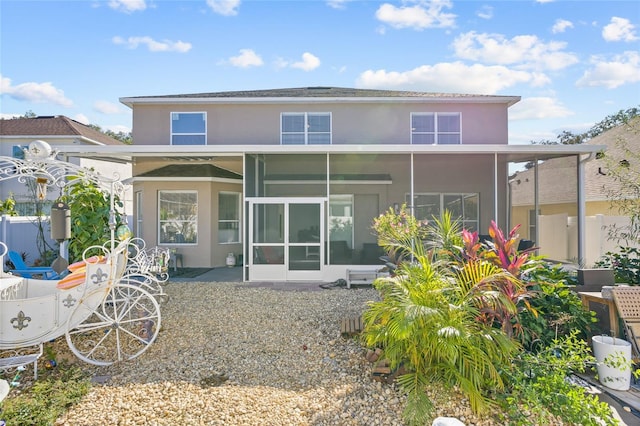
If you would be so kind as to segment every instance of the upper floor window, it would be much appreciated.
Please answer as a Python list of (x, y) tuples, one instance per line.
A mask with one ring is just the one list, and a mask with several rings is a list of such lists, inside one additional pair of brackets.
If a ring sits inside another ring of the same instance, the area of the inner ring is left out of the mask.
[(461, 113), (440, 113), (411, 113), (411, 144), (461, 144)]
[(171, 112), (171, 145), (206, 145), (206, 112)]
[(286, 145), (331, 144), (331, 113), (281, 113), (281, 144)]

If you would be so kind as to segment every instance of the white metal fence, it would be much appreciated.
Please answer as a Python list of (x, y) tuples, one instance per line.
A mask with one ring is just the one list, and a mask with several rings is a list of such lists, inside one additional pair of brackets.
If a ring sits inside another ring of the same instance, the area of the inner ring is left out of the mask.
[[(31, 265), (39, 256), (38, 250), (36, 244), (36, 240), (38, 232), (38, 228), (36, 224), (36, 217), (26, 216), (0, 216), (0, 241), (4, 242), (9, 250), (27, 254), (27, 264)], [(53, 249), (57, 252), (58, 248), (58, 243), (50, 238), (50, 230), (48, 220), (43, 225), (45, 239)]]

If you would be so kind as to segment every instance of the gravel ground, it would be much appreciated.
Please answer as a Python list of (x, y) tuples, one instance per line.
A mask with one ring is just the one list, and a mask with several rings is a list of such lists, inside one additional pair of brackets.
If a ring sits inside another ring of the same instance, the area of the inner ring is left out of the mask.
[[(377, 299), (377, 292), (371, 288), (349, 290), (342, 288), (318, 291), (287, 291), (251, 287), (236, 283), (169, 282), (164, 288), (171, 298), (161, 306), (162, 327), (158, 338), (144, 354), (135, 360), (107, 367), (80, 366), (90, 371), (98, 382), (86, 397), (56, 421), (57, 425), (401, 425), (405, 399), (395, 386), (371, 380), (372, 365), (364, 357), (365, 350), (355, 338), (343, 338), (340, 334), (340, 319), (360, 315), (368, 301)], [(443, 400), (435, 395), (438, 408), (436, 415), (458, 417), (467, 425), (488, 425), (493, 423), (476, 419), (464, 400)]]

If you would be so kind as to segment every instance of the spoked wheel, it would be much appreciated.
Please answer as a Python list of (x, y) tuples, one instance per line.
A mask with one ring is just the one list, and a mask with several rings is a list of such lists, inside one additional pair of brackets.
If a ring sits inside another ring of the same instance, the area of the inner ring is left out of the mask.
[(133, 359), (143, 353), (155, 340), (160, 329), (161, 321), (159, 304), (153, 296), (144, 289), (131, 285), (117, 283), (110, 288), (97, 290), (86, 295), (78, 304), (69, 318), (67, 324), (66, 338), (68, 345), (76, 356), (86, 362), (96, 365), (110, 365), (114, 362)]

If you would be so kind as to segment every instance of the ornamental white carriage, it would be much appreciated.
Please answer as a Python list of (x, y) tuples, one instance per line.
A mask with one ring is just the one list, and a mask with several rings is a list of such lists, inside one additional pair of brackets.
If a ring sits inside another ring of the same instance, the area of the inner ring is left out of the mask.
[[(124, 186), (118, 178), (109, 179), (90, 170), (56, 159), (56, 153), (43, 141), (33, 141), (25, 151), (25, 159), (0, 156), (0, 181), (14, 178), (26, 184), (31, 178), (39, 185), (62, 188), (70, 185), (92, 183), (109, 190), (111, 195), (110, 238), (103, 246), (96, 246), (86, 250), (81, 267), (83, 271), (76, 285), (61, 285), (62, 281), (25, 278), (5, 273), (0, 267), (0, 351), (10, 352), (11, 356), (0, 357), (0, 370), (33, 363), (37, 378), (37, 359), (42, 353), (42, 344), (64, 335), (70, 348), (77, 357), (89, 363), (97, 365), (109, 365), (115, 362), (132, 359), (144, 353), (157, 337), (161, 324), (159, 300), (166, 298), (161, 285), (168, 277), (166, 265), (170, 252), (156, 248), (149, 250), (145, 248), (144, 241), (137, 239), (131, 240), (129, 232), (116, 232), (115, 198), (123, 193)], [(4, 265), (4, 257), (9, 248), (0, 241), (0, 265)], [(20, 349), (39, 346), (39, 352), (24, 355)], [(97, 249), (102, 255), (95, 255)], [(38, 189), (46, 192), (46, 187)]]

